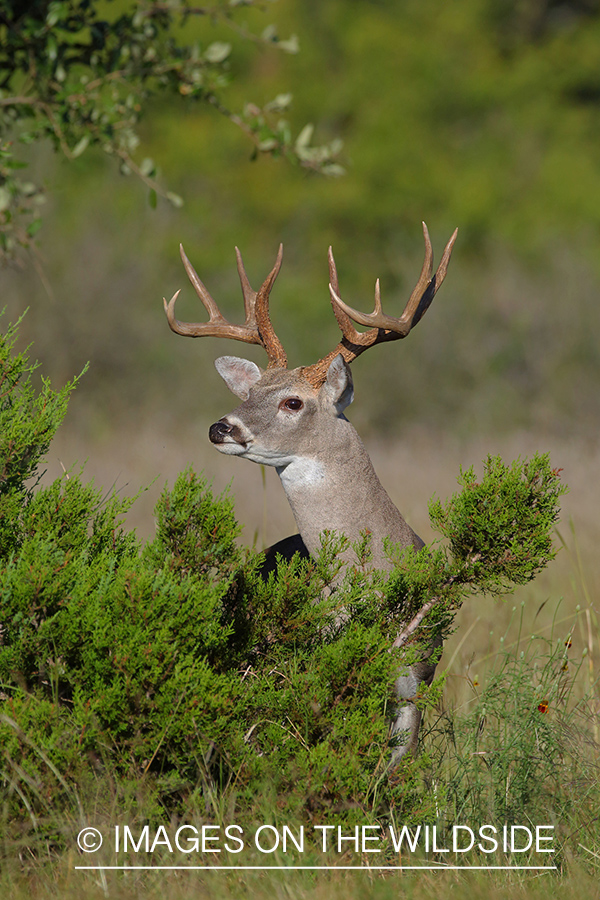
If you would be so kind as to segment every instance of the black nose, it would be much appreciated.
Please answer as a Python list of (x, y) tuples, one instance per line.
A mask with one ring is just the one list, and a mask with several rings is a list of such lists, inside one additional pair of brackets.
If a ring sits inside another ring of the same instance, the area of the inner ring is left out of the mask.
[(231, 433), (233, 426), (222, 420), (210, 425), (209, 432), (209, 438), (212, 443), (222, 443), (225, 436)]

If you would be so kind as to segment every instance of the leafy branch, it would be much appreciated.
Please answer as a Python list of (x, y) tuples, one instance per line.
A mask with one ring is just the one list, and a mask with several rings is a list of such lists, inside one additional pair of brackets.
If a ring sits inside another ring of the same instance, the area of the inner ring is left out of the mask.
[(149, 187), (152, 206), (159, 195), (179, 207), (183, 200), (160, 183), (153, 160), (135, 161), (134, 155), (139, 143), (137, 127), (151, 96), (162, 93), (211, 106), (251, 138), (255, 155), (281, 156), (295, 164), (326, 174), (337, 175), (342, 170), (333, 161), (340, 148), (339, 141), (320, 147), (310, 147), (311, 130), (305, 127), (294, 140), (288, 123), (279, 119), (279, 114), (290, 105), (291, 95), (281, 95), (261, 108), (248, 102), (240, 113), (228, 110), (220, 96), (231, 80), (230, 61), (234, 46), (224, 41), (186, 42), (184, 29), (190, 19), (200, 18), (229, 27), (238, 37), (288, 53), (298, 52), (296, 36), (281, 41), (273, 25), (256, 35), (234, 20), (239, 6), (262, 8), (258, 0), (219, 1), (203, 6), (189, 6), (184, 3), (135, 3), (132, 10), (107, 19), (107, 7), (94, 0), (53, 0), (49, 3), (23, 4), (0, 0), (0, 256), (11, 257), (17, 245), (28, 246), (41, 225), (40, 208), (44, 198), (42, 189), (18, 177), (24, 165), (16, 153), (15, 144), (31, 144), (47, 138), (69, 161), (78, 158), (90, 147), (98, 146), (118, 160), (122, 173), (136, 175)]
[(500, 457), (489, 456), (485, 462), (483, 478), (477, 480), (473, 467), (461, 473), (458, 480), (463, 489), (444, 504), (434, 498), (429, 506), (432, 526), (448, 540), (448, 550), (404, 554), (398, 570), (390, 578), (390, 598), (400, 613), (400, 630), (392, 644), (396, 649), (404, 646), (433, 612), (436, 628), (442, 632), (447, 629), (467, 593), (500, 594), (512, 592), (516, 586), (532, 580), (556, 555), (552, 540), (552, 533), (560, 511), (559, 498), (567, 489), (560, 483), (560, 471), (552, 468), (547, 454), (535, 454), (532, 458), (505, 464)]

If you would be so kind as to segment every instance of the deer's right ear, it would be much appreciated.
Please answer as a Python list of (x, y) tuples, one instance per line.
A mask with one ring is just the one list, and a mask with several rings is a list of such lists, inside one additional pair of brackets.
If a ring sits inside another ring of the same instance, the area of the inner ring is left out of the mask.
[(326, 380), (323, 387), (329, 394), (339, 416), (347, 406), (352, 402), (354, 395), (352, 375), (349, 367), (340, 353), (331, 362), (328, 370)]
[(215, 360), (215, 366), (218, 372), (232, 392), (243, 400), (248, 399), (250, 389), (261, 377), (263, 373), (259, 367), (253, 362), (245, 359), (231, 356), (223, 356)]

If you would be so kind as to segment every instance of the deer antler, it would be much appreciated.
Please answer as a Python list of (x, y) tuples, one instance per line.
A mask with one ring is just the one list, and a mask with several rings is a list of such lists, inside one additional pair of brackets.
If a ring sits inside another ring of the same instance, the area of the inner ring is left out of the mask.
[[(340, 353), (348, 364), (367, 349), (377, 344), (406, 337), (409, 332), (420, 320), (427, 310), (445, 277), (458, 230), (456, 229), (447, 244), (437, 270), (433, 275), (433, 253), (427, 226), (422, 222), (425, 245), (425, 258), (419, 279), (401, 316), (397, 318), (384, 314), (382, 309), (379, 278), (375, 287), (375, 307), (373, 313), (365, 314), (353, 309), (340, 298), (337, 272), (331, 246), (329, 250), (330, 292), (333, 310), (342, 334), (342, 339), (335, 349), (317, 363), (303, 368), (302, 374), (315, 388), (324, 382), (331, 361)], [(351, 321), (370, 327), (368, 332), (358, 332)]]
[(244, 325), (235, 325), (228, 322), (221, 313), (216, 303), (197, 274), (180, 244), (180, 253), (188, 277), (209, 315), (209, 321), (205, 323), (195, 323), (181, 322), (176, 319), (174, 309), (180, 291), (177, 291), (169, 302), (164, 299), (164, 306), (170, 328), (177, 334), (190, 337), (213, 336), (234, 339), (263, 346), (269, 359), (268, 368), (278, 367), (286, 369), (287, 359), (284, 349), (273, 328), (269, 314), (269, 295), (282, 263), (283, 246), (280, 245), (275, 265), (257, 293), (253, 290), (248, 280), (240, 251), (236, 248), (237, 267), (242, 289), (246, 317)]

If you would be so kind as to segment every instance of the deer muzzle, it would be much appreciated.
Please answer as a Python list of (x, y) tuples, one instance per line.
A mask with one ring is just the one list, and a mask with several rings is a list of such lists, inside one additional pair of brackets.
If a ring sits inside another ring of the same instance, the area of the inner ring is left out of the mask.
[(246, 445), (242, 431), (238, 425), (229, 423), (226, 419), (222, 419), (211, 425), (209, 429), (209, 438), (212, 443), (216, 445), (220, 445), (225, 443), (232, 444), (239, 444), (241, 447)]

